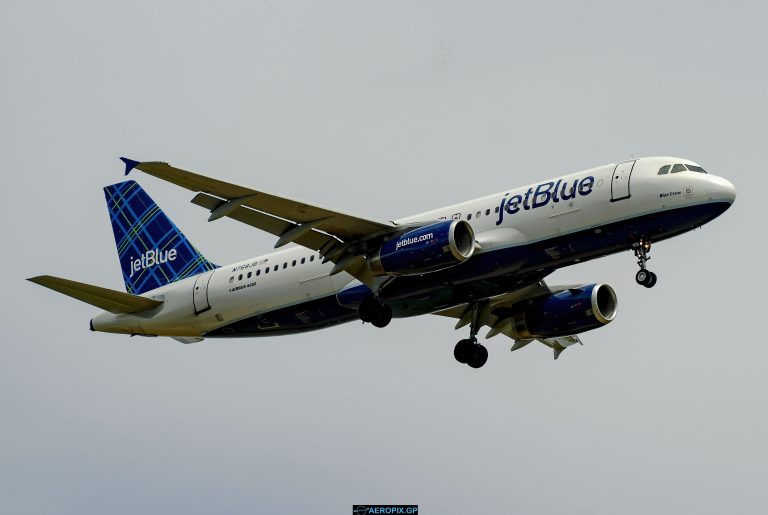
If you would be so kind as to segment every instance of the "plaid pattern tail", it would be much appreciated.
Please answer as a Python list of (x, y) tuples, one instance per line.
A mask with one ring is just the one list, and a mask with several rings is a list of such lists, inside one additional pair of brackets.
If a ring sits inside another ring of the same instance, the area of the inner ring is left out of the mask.
[(104, 190), (120, 262), (127, 292), (138, 295), (170, 283), (217, 268), (203, 256), (135, 181), (127, 181), (105, 187)]

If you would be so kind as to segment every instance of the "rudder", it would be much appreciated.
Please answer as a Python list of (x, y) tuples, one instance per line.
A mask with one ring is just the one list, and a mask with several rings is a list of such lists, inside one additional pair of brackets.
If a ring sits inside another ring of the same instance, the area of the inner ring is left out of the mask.
[(105, 187), (104, 190), (127, 293), (139, 295), (167, 284), (217, 268), (200, 253), (139, 185), (134, 181), (130, 180)]

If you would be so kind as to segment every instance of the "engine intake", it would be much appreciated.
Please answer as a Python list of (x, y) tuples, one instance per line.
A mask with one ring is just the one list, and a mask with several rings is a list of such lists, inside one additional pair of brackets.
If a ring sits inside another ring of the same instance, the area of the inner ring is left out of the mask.
[(614, 290), (606, 284), (593, 284), (564, 290), (536, 300), (514, 317), (513, 326), (515, 332), (520, 339), (545, 338), (577, 334), (600, 327), (611, 322), (616, 317), (618, 302)]
[(368, 260), (371, 271), (377, 275), (413, 275), (440, 270), (454, 266), (470, 258), (475, 250), (475, 236), (470, 224), (462, 220), (447, 220), (420, 227), (404, 232), (384, 243)]

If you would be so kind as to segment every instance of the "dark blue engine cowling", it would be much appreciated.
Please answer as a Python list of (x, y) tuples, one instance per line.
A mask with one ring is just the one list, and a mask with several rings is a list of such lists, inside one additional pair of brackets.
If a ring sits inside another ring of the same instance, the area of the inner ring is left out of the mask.
[(372, 272), (379, 275), (410, 275), (435, 271), (451, 267), (468, 259), (473, 255), (475, 247), (475, 239), (472, 227), (464, 220), (446, 220), (407, 231), (385, 242), (378, 251), (368, 258)]
[(617, 312), (617, 298), (613, 288), (604, 284), (591, 284), (565, 290), (535, 300), (514, 318), (514, 329), (521, 339), (535, 338), (544, 338), (577, 334), (606, 325), (614, 319)]

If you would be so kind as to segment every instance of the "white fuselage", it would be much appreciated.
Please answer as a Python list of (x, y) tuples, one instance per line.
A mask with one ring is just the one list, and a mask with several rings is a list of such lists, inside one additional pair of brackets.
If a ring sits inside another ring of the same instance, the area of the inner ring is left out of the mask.
[[(441, 219), (461, 218), (471, 224), (480, 247), (473, 257), (461, 265), (465, 274), (482, 255), (516, 247), (527, 247), (537, 243), (577, 234), (599, 241), (605, 237), (605, 246), (586, 255), (575, 254), (566, 262), (562, 260), (562, 251), (554, 246), (546, 255), (553, 260), (554, 268), (628, 248), (624, 242), (608, 239), (609, 228), (627, 221), (646, 221), (663, 213), (686, 213), (685, 208), (733, 202), (735, 190), (728, 181), (714, 175), (689, 171), (659, 175), (659, 167), (671, 163), (696, 164), (684, 159), (659, 157), (607, 165), (396, 220), (397, 224), (426, 223)], [(301, 321), (301, 306), (308, 302), (333, 296), (355, 279), (345, 272), (329, 276), (333, 263), (324, 264), (318, 253), (302, 247), (293, 247), (229, 265), (161, 287), (143, 296), (164, 301), (157, 309), (142, 314), (116, 315), (105, 312), (95, 316), (91, 323), (94, 330), (121, 333), (193, 337), (202, 336), (237, 321), (291, 307), (295, 307), (295, 316)], [(703, 221), (697, 211), (688, 222), (675, 219), (675, 229), (657, 239), (663, 239), (696, 227), (717, 215)], [(520, 262), (498, 272), (507, 275), (527, 266), (547, 267), (547, 262)], [(476, 272), (486, 278), (494, 272), (485, 269)]]

